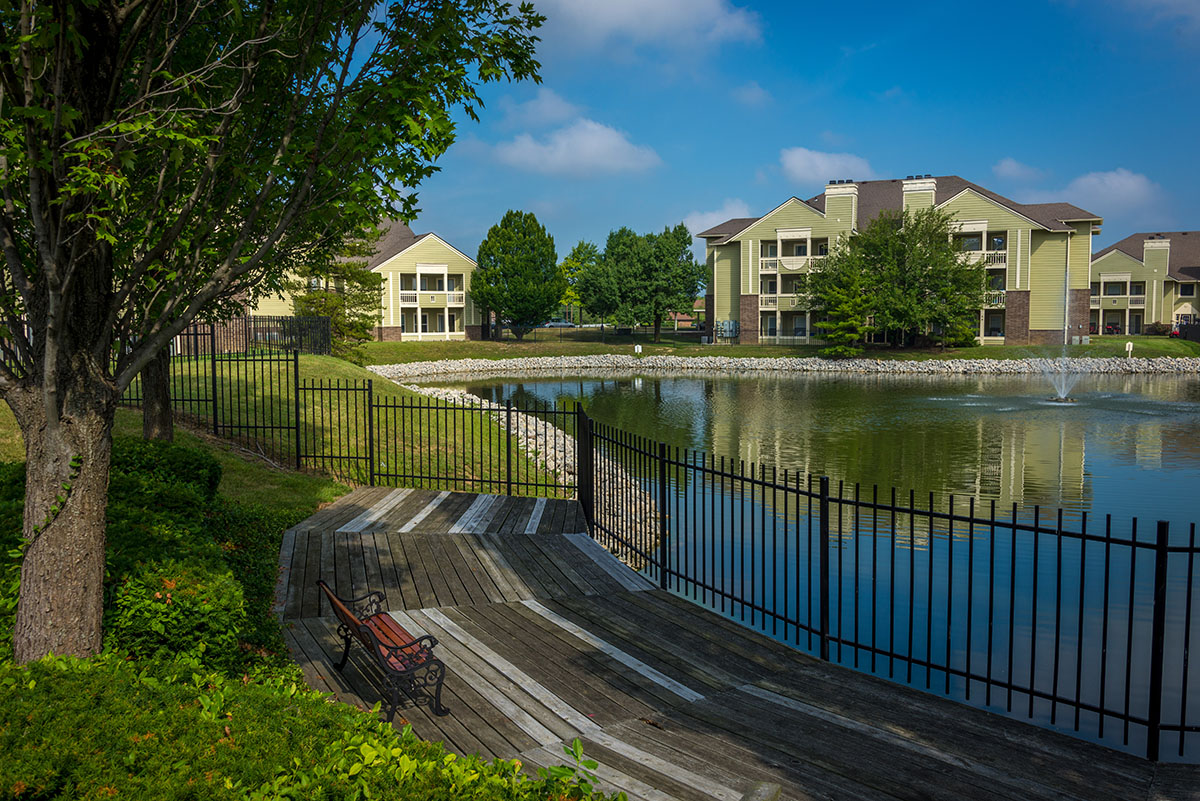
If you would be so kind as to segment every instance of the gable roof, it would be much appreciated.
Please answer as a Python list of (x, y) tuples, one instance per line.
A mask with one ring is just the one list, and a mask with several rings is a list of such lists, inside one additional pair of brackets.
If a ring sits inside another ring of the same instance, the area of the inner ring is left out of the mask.
[(376, 244), (375, 250), (367, 264), (367, 268), (372, 270), (410, 247), (431, 234), (414, 234), (407, 224), (398, 220), (383, 222), (380, 227), (382, 232)]
[(1170, 239), (1168, 262), (1168, 278), (1180, 281), (1200, 281), (1200, 231), (1177, 231), (1175, 232), (1146, 232), (1133, 234), (1095, 253), (1092, 258), (1092, 262), (1115, 250), (1119, 250), (1139, 262), (1144, 263), (1144, 241), (1152, 239)]
[(724, 244), (730, 236), (737, 234), (744, 230), (762, 218), (757, 216), (748, 218), (732, 218), (697, 234), (697, 238), (720, 240), (709, 243), (714, 245)]
[[(968, 189), (1050, 231), (1072, 231), (1068, 222), (1101, 222), (1103, 218), (1066, 202), (1030, 204), (1019, 203), (955, 175), (936, 176), (935, 205), (941, 205)], [(883, 179), (853, 182), (858, 189), (858, 216), (860, 224), (872, 220), (885, 210), (900, 211), (903, 207), (903, 179)], [(769, 215), (756, 218), (732, 218), (696, 235), (709, 240), (712, 245), (724, 244), (753, 224)], [(825, 193), (800, 201), (820, 213), (825, 214)]]
[[(1051, 231), (1066, 231), (1073, 230), (1065, 223), (1082, 221), (1097, 222), (1103, 218), (1068, 203), (1022, 204), (955, 175), (933, 177), (936, 182), (934, 205), (941, 205), (968, 189), (1014, 212)], [(854, 182), (858, 189), (858, 213), (860, 225), (873, 219), (886, 210), (900, 211), (903, 207), (903, 179), (884, 179), (880, 180)], [(809, 205), (823, 212), (825, 207), (825, 195), (823, 193), (807, 201)]]

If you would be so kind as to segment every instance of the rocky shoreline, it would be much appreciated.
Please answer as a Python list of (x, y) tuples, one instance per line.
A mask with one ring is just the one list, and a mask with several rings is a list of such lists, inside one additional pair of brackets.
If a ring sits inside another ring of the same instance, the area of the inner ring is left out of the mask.
[(669, 371), (700, 371), (733, 373), (762, 372), (899, 375), (1011, 375), (1052, 373), (1105, 374), (1171, 374), (1200, 375), (1200, 358), (1094, 358), (956, 359), (913, 361), (858, 359), (835, 360), (812, 357), (785, 357), (771, 358), (710, 356), (692, 357), (603, 354), (597, 355), (549, 357), (528, 357), (498, 360), (480, 359), (447, 360), (371, 366), (369, 370), (393, 380), (427, 379), (460, 374), (507, 376), (518, 374), (604, 370), (650, 374)]

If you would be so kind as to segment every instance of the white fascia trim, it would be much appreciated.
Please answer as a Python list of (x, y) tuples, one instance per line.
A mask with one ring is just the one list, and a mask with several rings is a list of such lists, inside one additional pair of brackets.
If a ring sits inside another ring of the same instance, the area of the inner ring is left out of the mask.
[(988, 229), (988, 220), (966, 220), (968, 221), (954, 222), (951, 223), (952, 230), (957, 233), (986, 233)]
[(965, 194), (970, 193), (983, 200), (995, 206), (1011, 213), (1025, 220), (1037, 229), (1044, 230), (1051, 230), (1042, 224), (1035, 221), (1016, 210), (992, 199), (976, 191), (970, 187), (966, 187), (961, 191), (941, 204), (937, 204), (936, 208), (943, 208), (958, 198)]
[(431, 232), (424, 235), (407, 247), (390, 257), (386, 260), (375, 267), (372, 271), (378, 271), (384, 268), (397, 258), (416, 246), (425, 242), (430, 239), (435, 240), (440, 243), (445, 247), (461, 256), (469, 262), (473, 268), (477, 267), (477, 262), (444, 240), (434, 233)]
[(801, 205), (810, 211), (824, 218), (825, 213), (817, 209), (793, 196), (766, 214), (736, 233), (728, 236), (726, 243), (734, 241), (751, 228), (769, 218), (793, 202)]
[(777, 228), (776, 232), (778, 239), (803, 239), (811, 237), (811, 227), (809, 228)]

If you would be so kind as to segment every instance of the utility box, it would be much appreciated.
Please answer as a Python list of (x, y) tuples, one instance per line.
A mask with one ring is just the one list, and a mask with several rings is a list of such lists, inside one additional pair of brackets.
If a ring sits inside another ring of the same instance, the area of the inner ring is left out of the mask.
[(725, 320), (723, 321), (718, 321), (715, 328), (715, 334), (717, 338), (736, 338), (739, 334), (739, 322), (735, 320)]
[(1081, 338), (1081, 344), (1086, 345), (1090, 345), (1090, 335), (1083, 335)]
[(1081, 337), (1076, 335), (1071, 337), (1071, 345), (1079, 345), (1081, 341)]

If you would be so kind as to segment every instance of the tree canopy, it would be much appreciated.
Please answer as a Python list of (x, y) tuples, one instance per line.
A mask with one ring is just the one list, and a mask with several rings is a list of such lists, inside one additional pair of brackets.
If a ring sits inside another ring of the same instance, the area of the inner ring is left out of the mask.
[(374, 231), (372, 236), (347, 243), (340, 257), (328, 263), (302, 264), (285, 284), (294, 298), (294, 313), (299, 316), (329, 317), (330, 323), (332, 354), (361, 364), (364, 355), (360, 346), (373, 338), (375, 327), (380, 324), (383, 286), (383, 276), (369, 269), (366, 264), (376, 237)]
[[(972, 339), (970, 323), (983, 302), (986, 278), (985, 267), (957, 248), (953, 240), (953, 220), (947, 212), (932, 208), (912, 212), (884, 211), (829, 257), (821, 272), (811, 275), (809, 291), (814, 307), (822, 309), (827, 317), (822, 327), (843, 337), (855, 332), (850, 340), (835, 343), (843, 355), (870, 330), (881, 331), (898, 344), (909, 344), (921, 335), (939, 334), (943, 341)], [(861, 318), (857, 323), (850, 318), (860, 314)]]
[(534, 31), (544, 19), (526, 2), (515, 8), (499, 0), (416, 0), (390, 3), (293, 0), (258, 4), (237, 0), (70, 0), (49, 4), (25, 0), (0, 7), (0, 322), (0, 389), (25, 435), (28, 468), (24, 555), (14, 645), (20, 662), (53, 652), (84, 655), (99, 650), (105, 496), (115, 400), (142, 368), (211, 303), (261, 287), (276, 290), (298, 262), (333, 261), (346, 238), (387, 216), (413, 217), (417, 188), (455, 138), (454, 111), (476, 117), (481, 82), (537, 77)]
[(477, 268), (472, 278), (470, 296), (479, 308), (496, 313), (501, 323), (509, 326), (518, 339), (522, 339), (528, 331), (549, 319), (558, 310), (567, 288), (567, 281), (558, 263), (553, 239), (532, 213), (509, 210), (497, 225), (492, 226), (478, 248)]

